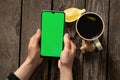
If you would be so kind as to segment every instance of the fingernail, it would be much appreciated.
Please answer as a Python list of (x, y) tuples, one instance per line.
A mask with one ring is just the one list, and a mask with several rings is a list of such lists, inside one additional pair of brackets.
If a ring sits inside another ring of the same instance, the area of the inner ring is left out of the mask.
[(36, 29), (38, 30), (35, 32), (40, 33), (40, 29)]
[(64, 34), (70, 39), (70, 37), (68, 33)]

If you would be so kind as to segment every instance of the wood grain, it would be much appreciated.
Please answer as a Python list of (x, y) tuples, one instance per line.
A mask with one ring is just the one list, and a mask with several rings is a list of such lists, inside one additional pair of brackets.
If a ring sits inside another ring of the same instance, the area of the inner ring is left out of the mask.
[[(77, 47), (76, 54), (73, 66), (73, 74), (74, 80), (120, 80), (120, 56), (119, 51), (120, 43), (119, 39), (120, 39), (119, 35), (120, 33), (119, 27), (120, 23), (120, 18), (119, 13), (120, 13), (119, 9), (120, 5), (120, 1), (118, 0), (67, 0), (53, 0), (53, 9), (56, 10), (62, 11), (65, 9), (72, 7), (76, 7), (80, 9), (85, 8), (86, 8), (88, 12), (90, 11), (98, 13), (103, 19), (105, 23), (105, 30), (103, 34), (100, 38), (100, 40), (104, 48), (104, 50), (100, 52), (99, 51), (92, 53), (88, 53), (84, 54), (84, 55), (80, 54), (79, 48), (81, 45), (81, 40), (82, 39), (77, 36), (75, 40), (73, 41), (76, 45)], [(21, 61), (21, 65), (25, 59), (27, 55), (27, 49), (30, 37), (33, 35), (40, 26), (40, 16), (41, 10), (50, 10), (51, 8), (51, 0), (22, 0), (23, 2), (22, 7), (22, 15), (21, 12), (21, 0), (0, 0), (0, 33), (1, 31), (0, 38), (0, 80), (6, 80), (7, 75), (10, 73), (15, 71), (18, 67), (19, 61), (19, 56)], [(54, 59), (50, 59), (50, 61), (49, 62), (47, 58), (45, 58), (42, 64), (38, 66), (38, 67), (34, 72), (30, 79), (31, 80), (59, 80), (60, 76), (58, 66), (58, 58)], [(70, 36), (73, 37), (75, 36), (75, 22), (72, 23), (65, 23), (65, 32), (69, 33)], [(19, 49), (21, 49), (20, 54), (22, 55), (19, 55)], [(21, 45), (19, 45), (20, 41), (20, 37), (21, 39)], [(21, 22), (21, 14), (22, 16), (22, 25)], [(20, 32), (20, 28), (21, 30), (21, 35)]]
[(103, 19), (105, 23), (105, 30), (103, 34), (100, 39), (101, 42), (104, 48), (103, 51), (97, 51), (93, 53), (88, 53), (84, 55), (84, 60), (83, 64), (84, 62), (83, 71), (83, 80), (106, 80), (106, 72), (107, 56), (107, 45), (108, 41), (107, 43), (108, 28), (108, 9), (109, 3), (108, 5), (108, 0), (86, 0), (86, 8), (88, 12), (94, 12), (100, 15)]
[[(73, 74), (74, 80), (80, 80), (81, 79), (82, 80), (82, 67), (83, 69), (82, 64), (82, 53), (81, 55), (79, 50), (81, 43), (81, 39), (77, 36), (75, 40), (73, 41), (77, 46), (76, 56), (74, 61), (73, 68)], [(57, 10), (62, 11), (68, 8), (75, 7), (80, 9), (84, 8), (84, 0), (68, 0), (70, 1), (64, 0), (53, 0), (53, 10)], [(60, 79), (60, 75), (58, 67), (58, 59), (54, 60), (56, 59), (52, 59), (51, 75), (51, 80), (59, 80)], [(66, 32), (69, 33), (70, 37), (74, 38), (72, 37), (74, 37), (76, 32), (75, 27), (75, 23), (77, 22), (72, 22), (74, 23), (66, 23), (65, 26), (65, 34)]]
[(9, 74), (12, 72), (13, 72), (17, 69), (19, 60), (19, 44), (20, 28), (20, 20), (21, 4), (21, 0), (6, 0), (8, 1), (4, 0), (5, 1), (0, 0), (0, 80), (6, 80), (6, 78), (8, 75)]
[(117, 9), (120, 7), (120, 0), (110, 0), (110, 9), (109, 13), (110, 11), (109, 26), (109, 46), (108, 50), (109, 48), (108, 61), (108, 80), (120, 80), (120, 40), (119, 42), (120, 38), (120, 13), (119, 15), (120, 11), (120, 10)]
[[(51, 8), (51, 0), (41, 0), (43, 1), (39, 0), (23, 0), (23, 5), (22, 20), (22, 29), (21, 44), (21, 63), (24, 61), (27, 55), (27, 49), (30, 37), (33, 35), (34, 35), (34, 34), (39, 27), (40, 29), (40, 24), (41, 20), (40, 22), (41, 16), (41, 10), (50, 10)], [(48, 61), (45, 57), (43, 63), (39, 66), (38, 67), (35, 71), (31, 77), (31, 79), (29, 80), (48, 80)]]

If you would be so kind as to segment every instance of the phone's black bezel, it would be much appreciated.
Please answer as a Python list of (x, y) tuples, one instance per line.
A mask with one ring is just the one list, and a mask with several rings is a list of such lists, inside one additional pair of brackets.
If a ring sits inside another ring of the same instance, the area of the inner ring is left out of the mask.
[[(64, 15), (64, 23), (63, 27), (64, 25), (63, 32), (63, 37), (64, 37), (65, 31), (64, 32), (65, 28), (65, 13), (62, 11), (50, 10), (42, 10), (41, 13), (41, 25), (40, 28), (42, 33), (42, 13), (45, 12), (52, 12), (53, 14), (57, 12), (58, 13), (63, 13)], [(54, 58), (60, 58), (60, 55), (59, 57), (57, 56), (44, 56), (40, 54), (41, 57)], [(40, 49), (42, 47), (41, 44), (41, 40), (42, 36), (41, 34), (40, 43)], [(63, 42), (62, 51), (64, 47), (64, 38), (63, 39)], [(41, 51), (40, 52), (41, 54)]]

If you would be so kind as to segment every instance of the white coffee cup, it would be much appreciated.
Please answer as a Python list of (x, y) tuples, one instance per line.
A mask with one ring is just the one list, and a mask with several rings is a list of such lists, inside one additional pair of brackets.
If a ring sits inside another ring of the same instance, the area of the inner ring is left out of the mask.
[(99, 40), (99, 37), (103, 34), (105, 26), (104, 22), (102, 18), (99, 14), (92, 12), (87, 12), (82, 15), (81, 16), (77, 21), (76, 24), (76, 31), (79, 36), (84, 40), (89, 41), (93, 41), (95, 45), (99, 51), (103, 49), (103, 48)]

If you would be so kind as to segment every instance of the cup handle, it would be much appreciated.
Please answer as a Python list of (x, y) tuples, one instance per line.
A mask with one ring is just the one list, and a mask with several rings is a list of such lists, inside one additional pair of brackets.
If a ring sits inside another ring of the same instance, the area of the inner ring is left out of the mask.
[(99, 39), (95, 39), (97, 40), (93, 40), (94, 43), (98, 50), (100, 51), (104, 48), (103, 47), (100, 42)]

